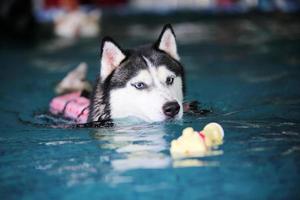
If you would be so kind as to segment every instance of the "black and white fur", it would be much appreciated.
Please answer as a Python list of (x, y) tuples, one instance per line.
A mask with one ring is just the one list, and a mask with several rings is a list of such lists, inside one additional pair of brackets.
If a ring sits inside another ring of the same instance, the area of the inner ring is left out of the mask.
[(184, 70), (177, 52), (177, 47), (175, 35), (171, 25), (165, 25), (157, 41), (153, 44), (147, 45), (132, 49), (124, 50), (111, 39), (107, 37), (103, 39), (101, 50), (101, 69), (91, 98), (91, 102), (89, 120), (91, 122), (129, 117), (135, 117), (149, 122), (160, 121), (172, 118), (179, 119), (183, 116), (184, 75)]

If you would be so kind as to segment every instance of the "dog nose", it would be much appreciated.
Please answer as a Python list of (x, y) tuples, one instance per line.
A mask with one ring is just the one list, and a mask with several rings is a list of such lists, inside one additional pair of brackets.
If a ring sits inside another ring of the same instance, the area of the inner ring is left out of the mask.
[(163, 107), (163, 111), (165, 115), (169, 117), (173, 117), (177, 115), (180, 109), (180, 105), (176, 102), (168, 102), (164, 104)]

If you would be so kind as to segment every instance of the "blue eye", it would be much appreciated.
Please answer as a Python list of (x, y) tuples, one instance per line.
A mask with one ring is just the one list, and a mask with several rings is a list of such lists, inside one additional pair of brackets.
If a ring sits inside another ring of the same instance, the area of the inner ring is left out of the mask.
[(174, 81), (174, 77), (167, 77), (166, 82), (167, 85), (172, 85)]
[(144, 83), (142, 82), (139, 82), (131, 84), (133, 86), (137, 89), (141, 90), (146, 88), (148, 86)]

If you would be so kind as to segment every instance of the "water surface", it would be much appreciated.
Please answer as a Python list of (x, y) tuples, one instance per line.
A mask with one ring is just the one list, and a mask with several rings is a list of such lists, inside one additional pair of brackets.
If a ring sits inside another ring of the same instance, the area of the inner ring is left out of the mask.
[[(56, 120), (45, 117), (49, 102), (54, 95), (53, 90), (56, 83), (70, 70), (83, 60), (90, 65), (89, 77), (92, 81), (99, 70), (99, 39), (85, 39), (69, 41), (52, 38), (27, 47), (16, 44), (3, 46), (1, 50), (0, 97), (0, 193), (3, 199), (137, 199), (199, 199), (203, 198), (224, 199), (299, 199), (300, 161), (300, 79), (300, 59), (299, 55), (300, 25), (294, 17), (266, 17), (258, 16), (249, 18), (202, 19), (194, 17), (190, 20), (184, 19), (172, 19), (179, 45), (179, 53), (186, 70), (187, 88), (186, 100), (200, 100), (202, 107), (214, 110), (211, 114), (204, 116), (185, 116), (182, 121), (150, 124), (144, 123), (129, 125), (125, 124), (110, 128), (96, 129), (74, 129), (52, 128), (48, 126)], [(209, 156), (184, 160), (173, 160), (169, 154), (170, 141), (178, 137), (184, 127), (191, 126), (199, 130), (207, 123), (214, 121), (222, 124), (225, 130), (225, 142)], [(155, 40), (164, 22), (170, 19), (167, 16), (161, 20), (151, 19), (142, 16), (138, 19), (124, 18), (104, 18), (102, 35), (108, 34), (115, 38), (122, 46), (129, 47)], [(61, 118), (58, 122), (65, 123)]]

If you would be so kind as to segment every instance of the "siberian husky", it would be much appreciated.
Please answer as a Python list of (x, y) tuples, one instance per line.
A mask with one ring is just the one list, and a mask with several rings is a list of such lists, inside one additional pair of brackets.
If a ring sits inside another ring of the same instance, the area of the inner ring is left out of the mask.
[(153, 44), (146, 45), (132, 49), (123, 49), (109, 37), (104, 38), (102, 42), (101, 53), (101, 68), (99, 78), (98, 76), (91, 99), (91, 103), (89, 121), (97, 121), (133, 117), (149, 122), (163, 121), (169, 119), (180, 119), (183, 115), (184, 75), (184, 70), (179, 58), (177, 50), (176, 38), (173, 30), (170, 24), (164, 25), (164, 27), (157, 41)]

